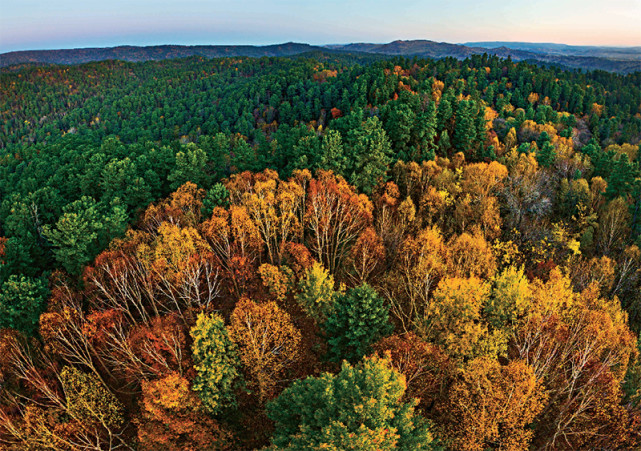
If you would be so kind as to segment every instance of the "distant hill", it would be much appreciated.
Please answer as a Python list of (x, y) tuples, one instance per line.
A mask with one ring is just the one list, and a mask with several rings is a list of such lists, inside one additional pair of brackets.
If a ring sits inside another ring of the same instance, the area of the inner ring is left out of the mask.
[(549, 55), (566, 55), (592, 57), (598, 57), (619, 60), (624, 60), (641, 61), (641, 46), (631, 47), (590, 46), (575, 46), (563, 44), (549, 43), (506, 42), (500, 41), (492, 41), (488, 42), (473, 42), (465, 43), (464, 46), (479, 47), (487, 49), (493, 49), (499, 47), (505, 47), (510, 49), (521, 50)]
[(290, 56), (315, 53), (348, 53), (362, 56), (369, 55), (382, 57), (397, 56), (414, 56), (426, 58), (438, 58), (451, 57), (463, 59), (475, 54), (489, 53), (504, 58), (509, 57), (516, 61), (526, 61), (563, 66), (569, 68), (591, 70), (596, 69), (624, 73), (641, 71), (641, 47), (623, 48), (566, 46), (559, 44), (518, 43), (500, 42), (480, 42), (467, 45), (438, 42), (427, 40), (398, 40), (388, 43), (357, 43), (330, 45), (323, 47), (291, 42), (277, 45), (257, 46), (244, 45), (240, 46), (203, 45), (193, 46), (169, 45), (139, 47), (133, 46), (122, 46), (110, 48), (91, 48), (56, 50), (42, 50), (9, 52), (0, 55), (0, 67), (4, 67), (28, 64), (75, 64), (112, 59), (134, 62), (200, 56), (210, 58), (240, 56), (256, 57), (269, 56)]
[[(414, 40), (406, 41), (398, 40), (385, 44), (358, 43), (342, 45), (331, 45), (332, 49), (347, 51), (355, 51), (391, 55), (415, 56), (432, 58), (453, 57), (461, 59), (476, 54), (488, 53), (505, 58), (510, 57), (516, 61), (530, 61), (562, 66), (575, 69), (579, 68), (587, 70), (602, 70), (625, 73), (641, 71), (641, 58), (637, 59), (633, 56), (640, 51), (638, 47), (620, 48), (594, 47), (594, 54), (590, 54), (590, 48), (581, 48), (574, 53), (568, 50), (562, 50), (555, 44), (549, 44), (549, 52), (543, 44), (516, 43), (522, 45), (511, 45), (515, 43), (501, 42), (471, 44), (467, 45), (438, 42), (426, 40)], [(617, 57), (618, 53), (625, 57)], [(564, 46), (570, 48), (574, 46)]]
[(121, 46), (109, 48), (89, 48), (54, 50), (44, 50), (18, 51), (0, 54), (0, 67), (29, 63), (70, 64), (76, 64), (113, 59), (133, 62), (179, 58), (194, 56), (201, 56), (209, 58), (240, 56), (256, 57), (269, 56), (287, 56), (324, 49), (307, 44), (290, 42), (282, 44), (262, 46), (240, 45), (225, 46), (221, 45), (200, 45), (194, 46), (172, 45), (147, 46), (143, 47), (133, 46)]

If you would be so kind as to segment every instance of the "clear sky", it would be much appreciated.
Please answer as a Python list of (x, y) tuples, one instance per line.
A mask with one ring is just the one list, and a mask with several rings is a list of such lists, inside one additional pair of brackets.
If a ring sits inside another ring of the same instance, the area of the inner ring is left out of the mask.
[(187, 0), (177, 1), (155, 0), (0, 0), (0, 52), (16, 50), (88, 47), (97, 46), (175, 44), (270, 44), (291, 41), (315, 44), (358, 42), (387, 42), (397, 39), (426, 39), (449, 42), (484, 41), (511, 41), (552, 42), (581, 45), (602, 45), (641, 46), (641, 0), (442, 0), (438, 1), (318, 0)]

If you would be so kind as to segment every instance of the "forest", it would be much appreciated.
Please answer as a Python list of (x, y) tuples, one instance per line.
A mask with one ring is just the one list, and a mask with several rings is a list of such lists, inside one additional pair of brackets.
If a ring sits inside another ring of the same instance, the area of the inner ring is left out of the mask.
[(464, 59), (381, 58), (318, 52), (296, 57), (188, 58), (134, 63), (113, 60), (76, 65), (27, 66), (0, 73), (0, 450), (224, 450), (247, 449), (410, 450), (637, 449), (641, 442), (641, 73), (582, 72), (527, 64), (484, 54)]

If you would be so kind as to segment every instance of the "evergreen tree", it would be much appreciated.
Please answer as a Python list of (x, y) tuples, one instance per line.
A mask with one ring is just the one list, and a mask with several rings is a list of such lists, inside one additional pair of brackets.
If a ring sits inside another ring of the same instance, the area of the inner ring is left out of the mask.
[(20, 331), (28, 335), (32, 335), (36, 331), (39, 317), (46, 305), (46, 299), (48, 292), (46, 285), (39, 279), (30, 278), (23, 276), (12, 275), (0, 286), (0, 329), (5, 328), (12, 328)]
[(276, 423), (275, 432), (272, 441), (276, 448), (292, 450), (301, 449), (407, 450), (436, 449), (436, 444), (429, 430), (429, 424), (413, 411), (418, 400), (404, 401), (405, 382), (401, 375), (391, 367), (389, 361), (372, 356), (354, 367), (345, 362), (337, 375), (326, 373), (318, 377), (310, 377), (295, 382), (274, 401), (267, 405), (268, 416)]
[(346, 359), (350, 361), (356, 361), (371, 351), (371, 344), (391, 332), (392, 327), (388, 319), (388, 309), (382, 297), (367, 283), (349, 290), (335, 301), (334, 308), (327, 318), (324, 328), (328, 338), (330, 358), (335, 361)]
[(350, 176), (350, 182), (354, 185), (362, 192), (367, 194), (371, 194), (372, 190), (380, 183), (385, 181), (388, 166), (391, 161), (391, 147), (390, 142), (380, 122), (377, 117), (367, 118), (360, 128), (353, 130), (350, 141), (354, 143), (352, 150), (353, 154), (353, 167)]

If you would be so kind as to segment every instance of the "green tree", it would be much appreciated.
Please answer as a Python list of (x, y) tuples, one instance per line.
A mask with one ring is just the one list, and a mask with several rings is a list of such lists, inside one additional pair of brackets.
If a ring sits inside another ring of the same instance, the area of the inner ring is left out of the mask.
[(229, 205), (229, 192), (225, 186), (221, 183), (216, 183), (206, 193), (201, 210), (202, 215), (206, 218), (211, 215), (215, 207), (220, 207), (227, 208)]
[(391, 162), (391, 144), (380, 122), (377, 117), (367, 118), (360, 128), (353, 130), (349, 141), (353, 142), (352, 155), (353, 163), (349, 181), (354, 185), (362, 192), (370, 195), (373, 190), (381, 181), (385, 181), (388, 166)]
[(0, 328), (11, 328), (16, 329), (28, 335), (33, 334), (37, 327), (39, 317), (45, 307), (48, 290), (45, 284), (39, 279), (30, 278), (23, 276), (11, 275), (2, 285), (0, 289)]
[(79, 274), (83, 266), (92, 260), (113, 238), (122, 234), (126, 228), (127, 215), (124, 207), (120, 203), (118, 199), (112, 201), (110, 210), (102, 204), (98, 204), (93, 198), (84, 197), (64, 207), (63, 214), (54, 226), (44, 226), (43, 235), (51, 242), (56, 260), (71, 274)]
[(330, 358), (335, 361), (345, 360), (356, 361), (371, 351), (372, 344), (391, 332), (393, 328), (388, 319), (388, 309), (382, 297), (368, 284), (363, 285), (353, 288), (337, 298), (334, 309), (329, 315), (325, 323), (325, 330), (327, 334), (330, 351)]
[(238, 382), (239, 374), (239, 358), (236, 344), (230, 340), (222, 317), (216, 314), (206, 315), (202, 313), (198, 315), (196, 324), (190, 331), (193, 340), (192, 351), (195, 369), (197, 373), (194, 379), (192, 388), (199, 396), (203, 403), (210, 413), (217, 414), (226, 408), (235, 405), (234, 388)]
[(543, 131), (537, 140), (537, 145), (538, 149), (536, 153), (536, 159), (540, 166), (545, 167), (550, 167), (554, 162), (556, 158), (556, 153), (555, 149), (550, 140), (550, 138), (547, 132)]
[(175, 166), (167, 178), (171, 182), (170, 189), (175, 190), (187, 182), (192, 182), (201, 187), (208, 187), (210, 178), (207, 167), (208, 159), (207, 154), (201, 149), (191, 142), (186, 147), (184, 151), (182, 150), (177, 153)]
[(331, 170), (338, 175), (347, 176), (346, 171), (347, 163), (345, 160), (344, 149), (340, 132), (336, 130), (328, 130), (322, 140), (321, 147), (320, 168), (327, 170)]
[(452, 142), (455, 148), (459, 152), (463, 152), (468, 157), (476, 139), (476, 130), (474, 126), (474, 116), (473, 112), (474, 108), (474, 102), (462, 100), (458, 104), (456, 118), (456, 124), (454, 130)]
[(275, 423), (275, 433), (271, 442), (279, 449), (389, 450), (396, 449), (406, 450), (435, 449), (436, 444), (429, 430), (429, 423), (413, 412), (417, 401), (402, 402), (406, 387), (403, 375), (392, 369), (389, 360), (371, 357), (354, 367), (345, 362), (337, 375), (327, 373), (317, 377), (310, 377), (295, 382), (266, 407), (268, 415)]

